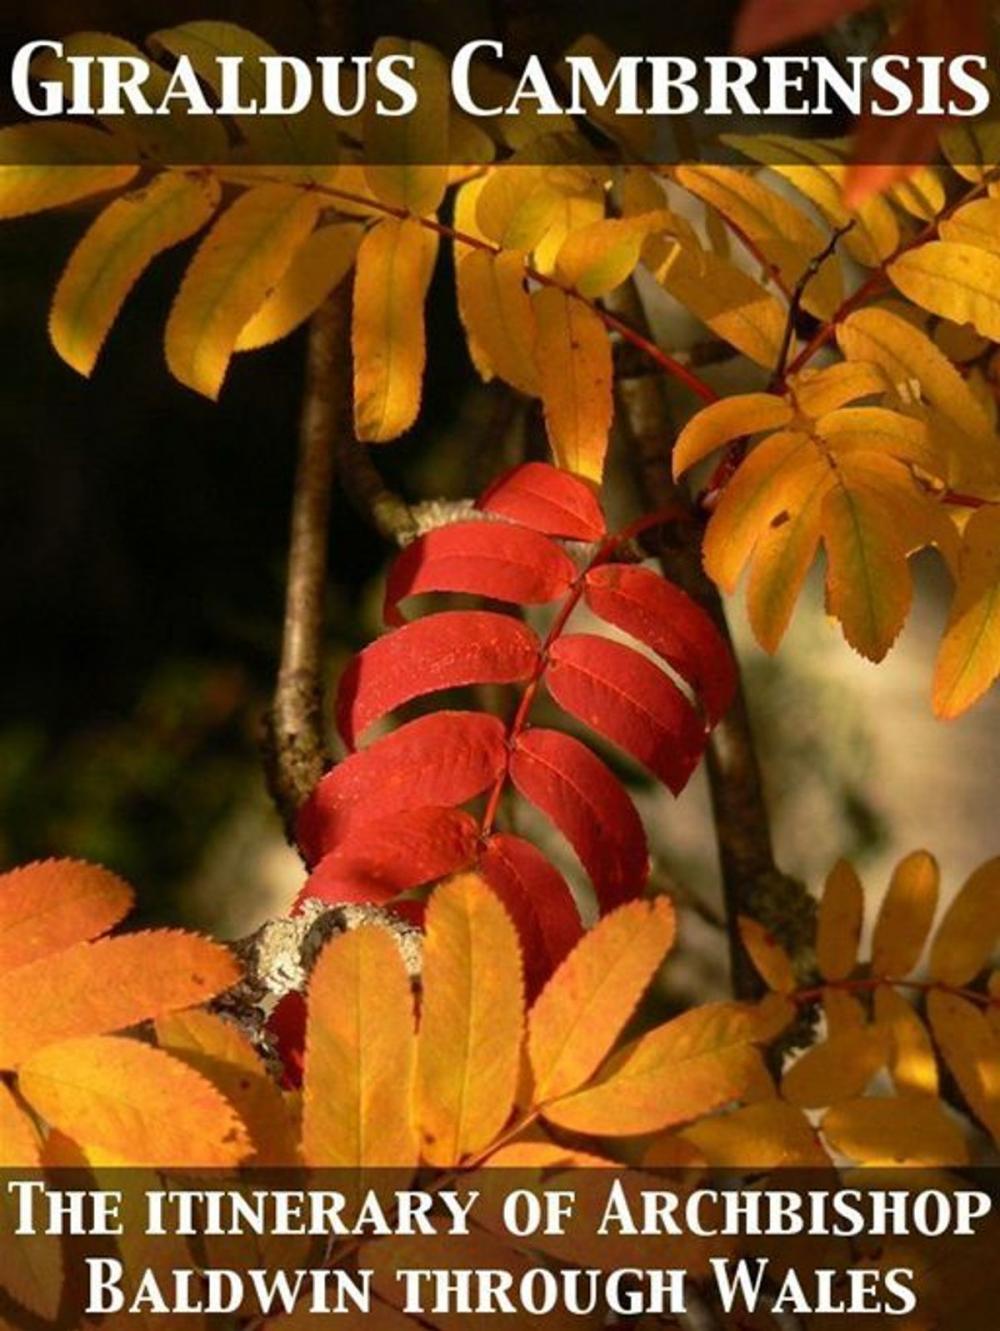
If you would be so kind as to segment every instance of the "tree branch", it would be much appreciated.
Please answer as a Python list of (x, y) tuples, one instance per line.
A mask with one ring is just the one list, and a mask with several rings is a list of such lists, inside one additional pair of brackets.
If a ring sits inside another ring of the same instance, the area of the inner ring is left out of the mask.
[[(740, 681), (732, 707), (714, 731), (706, 756), (729, 942), (733, 992), (740, 998), (760, 994), (761, 984), (740, 941), (737, 924), (739, 914), (751, 914), (778, 935), (794, 955), (801, 955), (812, 935), (814, 904), (804, 886), (782, 874), (775, 864), (768, 811), (746, 696)], [(646, 376), (633, 377), (619, 373), (616, 377), (619, 423), (633, 461), (646, 509), (662, 509), (679, 504), (694, 512), (689, 493), (671, 479), (670, 452), (674, 432), (662, 378)], [(719, 593), (703, 570), (701, 559), (701, 526), (693, 521), (661, 530), (658, 553), (664, 573), (684, 588), (710, 614), (731, 650), (734, 648)], [(632, 328), (647, 328), (646, 315), (634, 284), (628, 283), (607, 299)]]
[(350, 286), (344, 282), (327, 300), (310, 323), (304, 389), (299, 432), (299, 454), (293, 493), (285, 611), (280, 667), (271, 708), (267, 720), (264, 748), (267, 781), (290, 840), (294, 840), (294, 825), (297, 812), (331, 761), (324, 737), (322, 668), (330, 506), (336, 439), (348, 431)]

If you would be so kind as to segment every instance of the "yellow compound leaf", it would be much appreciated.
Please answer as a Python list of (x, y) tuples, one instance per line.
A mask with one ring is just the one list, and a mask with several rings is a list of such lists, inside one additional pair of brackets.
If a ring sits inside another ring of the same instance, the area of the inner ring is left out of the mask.
[(673, 471), (675, 478), (718, 449), (736, 439), (781, 428), (789, 424), (793, 417), (792, 408), (785, 399), (773, 394), (751, 393), (725, 398), (704, 408), (691, 419), (678, 436), (672, 455)]
[(219, 205), (221, 193), (217, 179), (168, 171), (158, 175), (146, 189), (116, 199), (97, 218), (73, 252), (56, 289), (50, 319), (50, 335), (57, 353), (80, 374), (90, 376), (105, 340), (127, 296), (155, 256), (190, 237), (207, 224)]
[(107, 1036), (72, 1039), (39, 1051), (20, 1069), (19, 1086), (22, 1094), (44, 1121), (84, 1148), (95, 1148), (122, 1162), (154, 1168), (227, 1167), (243, 1162), (251, 1147), (245, 1129), (224, 1097), (199, 1074), (168, 1054), (133, 1040)]
[[(0, 1247), (0, 1287), (21, 1305), (40, 1318), (54, 1321), (59, 1307), (63, 1281), (63, 1266), (60, 1240), (57, 1236), (41, 1234), (19, 1236), (14, 1243), (10, 1238), (17, 1226), (17, 1204), (5, 1183), (0, 1192), (0, 1231), (6, 1236)], [(6, 1171), (22, 1171), (29, 1176), (41, 1168), (41, 1142), (35, 1125), (7, 1086), (0, 1081), (0, 1168)]]
[(814, 1168), (829, 1167), (830, 1160), (820, 1143), (816, 1132), (802, 1110), (779, 1099), (770, 1099), (728, 1113), (711, 1116), (684, 1131), (683, 1138), (694, 1145), (711, 1167), (721, 1169), (778, 1169), (787, 1167)]
[(525, 394), (538, 395), (539, 381), (535, 358), (536, 327), (532, 302), (525, 288), (523, 255), (515, 250), (495, 255), (476, 249), (458, 258), (457, 274), (459, 309), (474, 362), (482, 375), (485, 367)]
[(363, 227), (353, 223), (339, 223), (320, 227), (312, 233), (298, 251), (284, 276), (240, 333), (235, 344), (235, 351), (246, 351), (265, 346), (284, 338), (312, 316), (328, 296), (341, 282), (352, 266), (363, 234)]
[[(605, 214), (605, 200), (602, 188), (591, 179), (583, 169), (568, 169), (555, 176), (554, 183), (557, 190), (557, 201), (550, 215), (544, 232), (532, 247), (533, 266), (542, 273), (550, 276), (555, 271), (557, 258), (566, 239), (573, 233), (601, 221)], [(546, 178), (553, 180), (553, 176), (550, 172)]]
[(94, 195), (123, 187), (138, 174), (139, 165), (120, 162), (123, 146), (99, 130), (69, 123), (16, 125), (0, 130), (0, 201), (0, 219), (20, 217), (69, 204)]
[(969, 323), (981, 334), (993, 341), (1000, 341), (1000, 256), (967, 244), (945, 241), (937, 241), (922, 245), (904, 254), (887, 268), (887, 274), (897, 288), (909, 299), (924, 309), (960, 324)]
[(52, 859), (27, 865), (0, 876), (0, 973), (14, 969), (105, 933), (127, 915), (133, 903), (133, 890), (118, 877), (102, 867), (71, 859)]
[(597, 315), (588, 306), (555, 288), (542, 288), (531, 295), (537, 330), (536, 352), (547, 433), (558, 466), (593, 481), (601, 481), (612, 417), (612, 357), (609, 336)]
[(75, 945), (53, 958), (45, 958), (0, 975), (0, 1067), (15, 1067), (42, 1046), (76, 1037), (114, 1032), (171, 1011), (203, 1003), (234, 985), (240, 973), (232, 953), (222, 945), (186, 932), (159, 930)]
[[(674, 177), (680, 185), (714, 208), (734, 226), (739, 234), (751, 241), (759, 254), (777, 269), (787, 287), (794, 288), (815, 258), (824, 250), (827, 242), (823, 231), (788, 199), (767, 188), (758, 178), (743, 169), (719, 166), (684, 165), (676, 168)], [(839, 262), (832, 255), (805, 287), (803, 303), (805, 308), (820, 318), (831, 317), (843, 298), (843, 278)]]
[(838, 329), (837, 336), (842, 352), (852, 362), (870, 363), (880, 367), (895, 390), (906, 401), (922, 398), (940, 417), (947, 442), (948, 480), (953, 486), (970, 485), (991, 478), (996, 469), (990, 458), (994, 449), (992, 424), (978, 399), (956, 368), (917, 326), (886, 309), (864, 309), (850, 316)]
[(942, 240), (972, 246), (986, 250), (1000, 257), (1000, 198), (979, 199), (966, 205), (940, 223), (939, 235)]
[(890, 985), (882, 985), (876, 990), (874, 1006), (876, 1022), (887, 1032), (889, 1043), (889, 1072), (899, 1095), (928, 1095), (936, 1098), (939, 1092), (938, 1070), (932, 1042), (923, 1022), (911, 1004)]
[(296, 1162), (297, 1145), (291, 1116), (281, 1091), (250, 1041), (234, 1023), (203, 1009), (191, 1009), (158, 1018), (155, 1024), (158, 1043), (165, 1051), (194, 1069), (219, 1090), (236, 1111), (247, 1130), (254, 1149), (247, 1163), (259, 1166), (289, 1166)]
[(528, 1047), (534, 1081), (534, 1101), (541, 1104), (575, 1091), (591, 1077), (612, 1047), (674, 940), (675, 914), (668, 899), (660, 897), (651, 902), (638, 901), (627, 904), (603, 918), (570, 953), (547, 984), (530, 1012)]
[(932, 943), (929, 961), (929, 973), (933, 980), (954, 986), (965, 986), (988, 965), (996, 949), (1000, 930), (1000, 858), (994, 858), (978, 868), (966, 881), (950, 905)]
[(864, 1009), (858, 999), (844, 990), (830, 987), (824, 989), (822, 1003), (828, 1034), (831, 1038), (846, 1031), (861, 1028), (867, 1024), (867, 1017)]
[(755, 448), (743, 462), (726, 486), (706, 531), (703, 548), (704, 565), (709, 575), (727, 594), (734, 592), (744, 568), (758, 541), (769, 527), (798, 511), (800, 497), (830, 474), (828, 464), (820, 460), (806, 433), (782, 432), (770, 436)]
[(186, 274), (167, 321), (165, 342), (168, 367), (180, 382), (214, 400), (219, 393), (240, 333), (286, 273), (295, 255), (314, 227), (319, 205), (314, 196), (291, 185), (263, 185), (246, 191), (223, 213), (200, 246)]
[(844, 860), (840, 860), (828, 875), (819, 908), (816, 946), (818, 967), (822, 976), (829, 980), (844, 980), (855, 968), (864, 912), (864, 889), (853, 866)]
[(823, 501), (821, 523), (828, 561), (827, 584), (827, 608), (840, 621), (847, 641), (862, 655), (876, 663), (885, 657), (904, 625), (912, 600), (912, 583), (903, 546), (890, 509), (874, 486), (841, 483), (830, 489)]
[(309, 983), (303, 1102), (302, 1149), (306, 1164), (319, 1167), (370, 1168), (415, 1166), (417, 1159), (417, 1140), (411, 1110), (416, 1045), (411, 987), (399, 949), (389, 930), (367, 924), (334, 939), (326, 946), (315, 966)]
[(1000, 1142), (1000, 1037), (991, 1027), (984, 1014), (973, 1004), (954, 995), (933, 991), (928, 1000), (928, 1017), (935, 1040), (970, 1109), (990, 1132), (996, 1142)]
[(823, 1134), (834, 1150), (863, 1165), (940, 1167), (961, 1165), (968, 1162), (968, 1151), (962, 1130), (948, 1115), (943, 1105), (934, 1098), (917, 1099), (909, 1098), (865, 1098), (838, 1105), (828, 1111), (821, 1123)]
[(448, 67), (440, 53), (422, 42), (386, 37), (376, 41), (372, 54), (373, 63), (392, 57), (407, 56), (415, 62), (408, 76), (417, 95), (417, 104), (411, 112), (398, 116), (380, 115), (374, 98), (367, 107), (365, 121), (365, 174), (375, 196), (384, 203), (420, 215), (434, 211), (442, 201), (448, 182), (450, 100)]
[(637, 265), (644, 238), (643, 228), (632, 220), (604, 219), (568, 233), (559, 250), (556, 259), (556, 273), (560, 280), (591, 299), (605, 295), (626, 281)]
[(516, 164), (506, 164), (491, 171), (478, 193), (475, 214), (477, 225), (482, 234), (505, 249), (532, 250), (553, 224), (563, 204), (563, 197), (555, 187), (547, 182), (545, 172), (539, 167)]
[(710, 253), (684, 245), (676, 247), (666, 262), (655, 274), (663, 288), (720, 337), (756, 363), (770, 370), (777, 364), (781, 351), (787, 319), (781, 304), (752, 277), (730, 262)]
[(547, 1120), (572, 1131), (611, 1136), (646, 1134), (696, 1119), (760, 1086), (763, 1064), (754, 1042), (761, 1038), (760, 1013), (752, 1005), (719, 1003), (700, 1006), (649, 1032), (613, 1056), (596, 1082), (543, 1108)]
[(816, 432), (826, 445), (839, 456), (871, 452), (915, 463), (931, 474), (939, 474), (943, 469), (941, 456), (933, 446), (927, 425), (924, 421), (905, 416), (898, 412), (876, 407), (855, 407), (836, 410), (825, 415), (816, 422)]
[(939, 892), (940, 874), (937, 862), (927, 851), (917, 851), (904, 858), (894, 869), (887, 892), (875, 921), (872, 944), (872, 968), (876, 975), (903, 978), (914, 970), (919, 961), (936, 913)]
[(467, 873), (441, 886), (433, 893), (426, 917), (421, 1015), (417, 1046), (417, 1115), (423, 1157), (431, 1164), (449, 1168), (486, 1147), (506, 1124), (512, 1110), (519, 1077), (524, 1025), (523, 965), (515, 930), (499, 899), (477, 875)]
[(770, 654), (776, 651), (790, 622), (796, 604), (819, 547), (823, 499), (834, 483), (833, 473), (824, 463), (804, 469), (790, 486), (783, 509), (765, 528), (754, 547), (751, 571), (746, 593), (747, 613), (751, 627), (760, 646)]
[(386, 442), (399, 436), (413, 424), (419, 411), (426, 351), (423, 307), (430, 275), (427, 238), (418, 222), (386, 219), (367, 232), (358, 251), (354, 291), (352, 338), (354, 361), (354, 419), (358, 439), (370, 442)]
[(771, 990), (784, 994), (792, 993), (796, 986), (796, 979), (793, 965), (785, 949), (767, 929), (758, 922), (745, 916), (740, 916), (738, 922), (740, 938), (756, 969)]
[(805, 370), (793, 380), (795, 398), (801, 413), (813, 419), (818, 419), (863, 398), (884, 394), (891, 384), (878, 365), (848, 361), (832, 365), (819, 370)]
[(886, 1060), (884, 1033), (872, 1026), (847, 1030), (807, 1050), (785, 1073), (781, 1089), (783, 1098), (805, 1109), (819, 1109), (861, 1094)]
[(959, 578), (947, 628), (936, 661), (933, 689), (934, 713), (943, 719), (953, 719), (975, 704), (1000, 676), (1000, 508), (992, 506), (975, 511), (966, 527), (959, 559)]

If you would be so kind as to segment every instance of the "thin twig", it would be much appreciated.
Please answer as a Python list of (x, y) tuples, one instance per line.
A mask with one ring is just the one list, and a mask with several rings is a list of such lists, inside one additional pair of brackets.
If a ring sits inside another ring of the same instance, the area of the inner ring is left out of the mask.
[(810, 260), (791, 293), (782, 344), (768, 391), (773, 391), (784, 382), (786, 369), (798, 318), (807, 289), (824, 264), (834, 253), (841, 239), (855, 227), (855, 218), (833, 231), (824, 248)]
[(388, 541), (397, 545), (404, 545), (414, 538), (418, 530), (415, 516), (407, 502), (387, 487), (372, 458), (370, 449), (358, 441), (352, 429), (346, 429), (338, 433), (335, 448), (338, 475), (340, 486), (357, 511)]
[[(809, 935), (814, 905), (805, 888), (783, 875), (775, 864), (768, 812), (753, 730), (741, 682), (732, 706), (713, 733), (706, 756), (730, 950), (732, 985), (736, 997), (751, 997), (760, 993), (760, 983), (740, 940), (736, 921), (742, 913), (765, 919), (795, 953)], [(691, 513), (691, 498), (671, 477), (670, 458), (673, 430), (662, 379), (617, 377), (616, 384), (620, 421), (636, 470), (645, 508), (657, 510), (680, 504)], [(664, 529), (658, 553), (664, 573), (684, 588), (710, 615), (736, 658), (720, 595), (701, 567), (701, 525), (692, 521)], [(609, 298), (633, 328), (643, 328), (646, 316), (634, 284), (627, 283)]]
[(269, 787), (292, 840), (297, 812), (331, 761), (324, 739), (322, 670), (330, 504), (336, 438), (348, 429), (350, 287), (345, 283), (332, 294), (312, 319), (309, 331), (305, 382), (299, 432), (299, 454), (293, 495), (285, 611), (280, 668), (267, 726), (265, 758)]

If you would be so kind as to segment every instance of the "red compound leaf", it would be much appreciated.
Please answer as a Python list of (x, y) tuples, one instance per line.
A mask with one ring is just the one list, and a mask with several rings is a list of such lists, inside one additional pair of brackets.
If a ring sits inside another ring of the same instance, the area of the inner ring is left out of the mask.
[(707, 731), (692, 705), (661, 669), (628, 646), (587, 634), (563, 636), (552, 646), (546, 680), (551, 695), (563, 708), (632, 755), (677, 794), (685, 786), (703, 751)]
[(604, 516), (593, 490), (580, 478), (542, 463), (529, 463), (516, 468), (497, 479), (477, 502), (479, 510), (498, 515), (547, 535), (588, 542), (600, 541), (606, 533)]
[(649, 569), (632, 565), (604, 565), (591, 569), (585, 577), (585, 601), (599, 618), (633, 636), (666, 661), (700, 698), (709, 722), (714, 725), (725, 713), (732, 701), (736, 685), (735, 665), (722, 638), (709, 616), (686, 593)]
[(531, 677), (538, 658), (539, 642), (532, 630), (519, 621), (500, 613), (473, 611), (444, 612), (404, 626), (375, 641), (354, 658), (341, 678), (336, 706), (338, 729), (350, 749), (368, 726), (409, 700), (449, 688), (473, 684), (502, 684), (522, 682)]
[(386, 623), (403, 623), (397, 605), (408, 596), (430, 592), (468, 593), (522, 605), (544, 604), (566, 595), (577, 571), (567, 553), (550, 539), (526, 527), (482, 521), (459, 522), (434, 530), (410, 544), (394, 564), (387, 582), (384, 612)]
[(600, 759), (576, 738), (548, 729), (530, 729), (519, 737), (510, 764), (510, 777), (516, 789), (547, 816), (570, 843), (592, 881), (602, 914), (641, 894), (648, 875), (648, 854), (642, 822), (624, 789)]
[(308, 879), (300, 897), (314, 897), (334, 905), (350, 902), (385, 904), (402, 893), (437, 880), (470, 865), (475, 857), (479, 832), (477, 821), (464, 811), (429, 806), (405, 812), (361, 826), (332, 852), (324, 856)]
[[(388, 576), (385, 614), (398, 625), (355, 657), (341, 678), (336, 707), (338, 729), (352, 751), (368, 727), (415, 699), (449, 689), (483, 685), (520, 686), (508, 722), (470, 710), (446, 710), (419, 717), (349, 756), (321, 781), (299, 816), (298, 837), (313, 871), (301, 894), (333, 904), (374, 902), (414, 921), (421, 919), (428, 888), (458, 871), (476, 868), (500, 897), (520, 933), (528, 988), (535, 994), (579, 938), (582, 922), (572, 889), (539, 849), (495, 826), (510, 787), (544, 814), (569, 843), (590, 880), (602, 914), (641, 894), (650, 871), (645, 832), (625, 787), (582, 739), (532, 725), (532, 707), (545, 687), (558, 706), (642, 763), (676, 793), (683, 788), (703, 750), (709, 729), (727, 709), (735, 687), (734, 663), (710, 618), (688, 596), (647, 568), (614, 562), (635, 524), (610, 538), (595, 493), (585, 481), (541, 463), (529, 463), (500, 478), (478, 502), (496, 521), (464, 521), (429, 532), (401, 554)], [(489, 610), (445, 611), (402, 624), (398, 605), (409, 596), (437, 592), (469, 594), (522, 606), (553, 605), (545, 640), (519, 618)], [(607, 624), (633, 637), (636, 647), (592, 634), (565, 634), (566, 626), (581, 603)], [(559, 539), (593, 544), (589, 565), (579, 573)], [(666, 664), (683, 687), (656, 661), (635, 648), (640, 644)]]
[(298, 815), (297, 842), (311, 865), (366, 823), (395, 814), (432, 805), (453, 807), (465, 803), (491, 786), (504, 772), (507, 754), (505, 727), (498, 717), (470, 712), (444, 711), (416, 719), (344, 760), (322, 779)]
[(563, 877), (532, 844), (514, 836), (499, 832), (489, 838), (481, 853), (478, 866), (480, 872), (503, 902), (518, 931), (525, 959), (525, 979), (529, 999), (534, 997), (582, 935), (582, 925), (578, 908), (571, 892)]

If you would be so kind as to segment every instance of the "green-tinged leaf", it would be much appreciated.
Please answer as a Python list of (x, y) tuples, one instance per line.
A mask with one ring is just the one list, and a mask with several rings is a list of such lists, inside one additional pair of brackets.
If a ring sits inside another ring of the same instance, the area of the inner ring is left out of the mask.
[(285, 275), (294, 258), (315, 225), (319, 204), (311, 194), (289, 185), (264, 185), (248, 190), (222, 214), (200, 246), (186, 274), (167, 321), (166, 352), (169, 369), (180, 382), (210, 398), (217, 399), (241, 331)]
[(292, 332), (312, 316), (344, 278), (352, 266), (363, 235), (363, 227), (354, 223), (339, 223), (320, 227), (312, 233), (297, 252), (284, 276), (240, 333), (235, 345), (235, 351), (252, 350), (278, 341)]
[(0, 129), (0, 219), (8, 219), (40, 212), (123, 187), (138, 174), (139, 165), (123, 162), (124, 146), (99, 130), (75, 124), (55, 123), (22, 125)]
[(367, 232), (358, 251), (355, 277), (352, 334), (354, 365), (354, 420), (358, 439), (370, 442), (386, 442), (399, 436), (413, 424), (419, 411), (426, 353), (424, 305), (434, 254), (434, 239), (415, 221), (384, 220)]
[(65, 361), (83, 375), (91, 374), (102, 346), (130, 291), (156, 255), (189, 238), (207, 224), (218, 206), (222, 192), (214, 177), (168, 171), (159, 174), (147, 188), (115, 200), (101, 213), (75, 249), (56, 288), (50, 319), (50, 334), (56, 350)]
[(906, 559), (906, 551), (890, 511), (878, 491), (865, 485), (840, 483), (829, 490), (823, 502), (821, 523), (828, 558), (827, 603), (829, 611), (840, 621), (847, 641), (862, 655), (873, 661), (881, 661), (894, 643), (905, 622), (912, 600), (912, 583)]
[(383, 202), (419, 215), (430, 213), (441, 203), (448, 182), (450, 97), (448, 67), (440, 53), (422, 42), (384, 36), (376, 42), (372, 54), (373, 63), (393, 57), (407, 56), (415, 62), (407, 77), (417, 96), (416, 106), (405, 115), (389, 116), (379, 113), (374, 97), (368, 101), (365, 122), (365, 173), (375, 196)]
[(674, 912), (667, 898), (660, 897), (651, 902), (635, 901), (605, 916), (581, 941), (562, 963), (537, 1000), (530, 1014), (528, 1046), (533, 1077), (535, 1102), (542, 1104), (574, 1092), (590, 1078), (613, 1046), (672, 943), (675, 930)]

